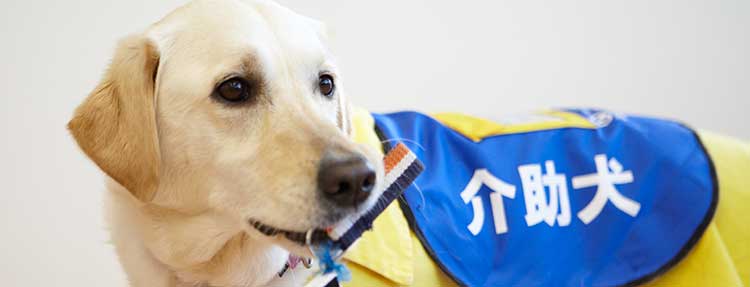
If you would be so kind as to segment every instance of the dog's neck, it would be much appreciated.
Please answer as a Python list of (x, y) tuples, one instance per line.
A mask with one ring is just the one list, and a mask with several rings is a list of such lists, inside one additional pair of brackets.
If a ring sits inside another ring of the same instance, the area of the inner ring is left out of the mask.
[[(138, 282), (148, 283), (147, 286), (157, 286), (152, 282), (145, 282), (135, 277), (146, 273), (153, 280), (153, 272), (161, 272), (160, 277), (165, 278), (163, 286), (247, 286), (278, 285), (279, 281), (306, 277), (294, 275), (302, 270), (290, 270), (283, 278), (279, 278), (278, 273), (284, 267), (289, 255), (286, 250), (262, 238), (256, 238), (244, 232), (240, 226), (224, 216), (208, 211), (189, 215), (170, 209), (151, 204), (144, 204), (135, 200), (122, 186), (110, 184), (112, 211), (111, 225), (114, 244), (133, 286), (141, 286)], [(134, 252), (134, 247), (145, 249)], [(143, 268), (157, 269), (144, 272)]]
[(213, 285), (254, 286), (267, 282), (282, 268), (288, 256), (286, 251), (265, 241), (252, 238), (242, 231), (229, 224), (221, 216), (208, 212), (195, 215), (176, 214), (172, 211), (147, 206), (142, 209), (150, 222), (142, 233), (147, 246), (155, 258), (164, 263), (173, 271), (181, 281), (194, 282), (209, 282)]

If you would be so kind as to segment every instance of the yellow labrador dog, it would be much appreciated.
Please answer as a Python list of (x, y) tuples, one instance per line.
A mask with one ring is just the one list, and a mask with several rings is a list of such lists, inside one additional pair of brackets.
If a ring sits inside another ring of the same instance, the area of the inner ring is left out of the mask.
[[(108, 71), (100, 83), (76, 111), (68, 127), (81, 148), (108, 175), (109, 215), (112, 239), (132, 286), (219, 286), (302, 285), (292, 281), (305, 275), (277, 277), (291, 254), (310, 257), (308, 249), (300, 246), (306, 231), (327, 226), (358, 209), (372, 205), (382, 184), (383, 170), (378, 153), (351, 141), (350, 108), (346, 101), (341, 77), (324, 43), (324, 34), (319, 23), (268, 1), (198, 0), (178, 9), (140, 33), (121, 40)], [(305, 268), (297, 268), (292, 272), (306, 272)]]

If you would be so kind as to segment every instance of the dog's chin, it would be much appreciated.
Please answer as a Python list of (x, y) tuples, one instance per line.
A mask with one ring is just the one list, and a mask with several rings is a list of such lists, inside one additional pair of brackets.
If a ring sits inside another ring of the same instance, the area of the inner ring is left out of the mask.
[(308, 245), (300, 245), (297, 243), (289, 240), (282, 237), (278, 237), (272, 239), (276, 244), (285, 249), (290, 253), (296, 256), (306, 258), (310, 258), (314, 256), (314, 255)]
[(250, 226), (251, 227), (246, 228), (245, 233), (249, 236), (258, 240), (268, 242), (283, 248), (291, 254), (300, 257), (309, 258), (313, 256), (312, 252), (308, 246), (288, 239), (282, 234), (271, 235), (271, 236), (264, 234)]
[(317, 245), (324, 242), (329, 239), (325, 228), (334, 224), (326, 218), (319, 224), (312, 224), (311, 227), (305, 230), (292, 230), (282, 229), (270, 224), (251, 219), (246, 220), (245, 232), (251, 237), (277, 245), (285, 249), (294, 255), (308, 258), (313, 255), (310, 249), (310, 245)]
[(329, 211), (324, 214), (317, 217), (316, 223), (313, 223), (309, 229), (303, 231), (297, 230), (287, 230), (279, 228), (271, 224), (251, 219), (246, 220), (246, 233), (252, 237), (272, 243), (285, 249), (295, 256), (309, 258), (314, 255), (311, 250), (311, 245), (316, 245), (328, 240), (328, 235), (324, 230), (339, 222), (349, 215), (360, 212), (364, 206), (353, 208), (340, 208), (331, 206), (321, 208)]

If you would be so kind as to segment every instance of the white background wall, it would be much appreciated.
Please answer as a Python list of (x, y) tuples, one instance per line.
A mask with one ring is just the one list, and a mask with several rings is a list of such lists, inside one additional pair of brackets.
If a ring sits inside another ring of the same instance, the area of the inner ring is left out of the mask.
[[(327, 22), (332, 36), (332, 45), (341, 62), (349, 93), (357, 104), (378, 111), (405, 109), (462, 111), (490, 117), (555, 106), (584, 106), (603, 107), (625, 112), (657, 115), (683, 120), (695, 126), (750, 139), (750, 127), (746, 111), (750, 106), (750, 0), (510, 1), (337, 1), (281, 0), (288, 7)], [(0, 149), (0, 276), (5, 286), (125, 286), (124, 278), (108, 243), (101, 215), (103, 190), (100, 173), (78, 150), (64, 128), (74, 108), (94, 86), (109, 59), (116, 40), (155, 21), (183, 1), (160, 1), (144, 0), (111, 2), (95, 0), (43, 1), (3, 0), (0, 5), (0, 110), (2, 115)]]

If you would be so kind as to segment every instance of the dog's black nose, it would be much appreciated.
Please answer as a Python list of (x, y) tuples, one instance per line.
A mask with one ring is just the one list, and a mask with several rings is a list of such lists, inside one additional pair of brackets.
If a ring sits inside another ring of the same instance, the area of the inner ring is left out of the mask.
[(375, 185), (376, 179), (376, 174), (374, 168), (363, 156), (354, 154), (343, 155), (336, 155), (329, 153), (323, 157), (320, 163), (318, 175), (318, 185), (324, 196), (340, 206), (346, 207), (355, 206), (366, 200)]

